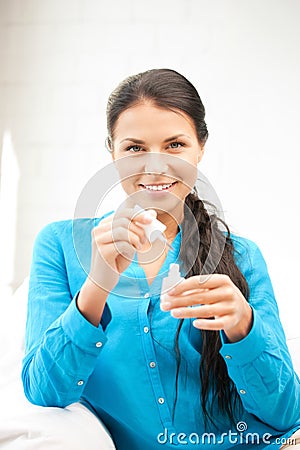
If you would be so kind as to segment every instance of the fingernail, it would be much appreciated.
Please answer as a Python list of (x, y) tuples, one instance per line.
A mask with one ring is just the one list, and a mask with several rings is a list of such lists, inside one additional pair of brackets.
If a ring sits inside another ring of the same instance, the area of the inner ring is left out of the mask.
[(175, 291), (175, 288), (170, 289), (167, 293), (167, 295), (173, 295)]
[(169, 302), (161, 302), (160, 306), (162, 310), (167, 310), (171, 307), (171, 303)]
[(149, 212), (145, 212), (144, 214), (144, 218), (145, 218), (153, 220), (154, 216)]
[(183, 309), (175, 308), (177, 309), (173, 309), (171, 312), (171, 315), (175, 317), (181, 316), (183, 311), (181, 310)]

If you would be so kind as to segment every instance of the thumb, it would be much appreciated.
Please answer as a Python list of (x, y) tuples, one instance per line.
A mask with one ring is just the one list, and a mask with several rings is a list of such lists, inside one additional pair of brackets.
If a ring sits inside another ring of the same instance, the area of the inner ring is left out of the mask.
[(151, 218), (155, 218), (157, 217), (157, 213), (154, 209), (150, 209), (146, 211), (149, 216), (153, 217)]

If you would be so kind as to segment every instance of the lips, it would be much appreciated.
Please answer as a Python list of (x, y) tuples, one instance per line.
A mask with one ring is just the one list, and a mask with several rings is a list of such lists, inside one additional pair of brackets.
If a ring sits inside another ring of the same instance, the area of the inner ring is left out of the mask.
[(140, 184), (140, 186), (144, 189), (151, 191), (166, 191), (178, 182), (174, 181), (176, 182), (169, 183), (153, 184)]

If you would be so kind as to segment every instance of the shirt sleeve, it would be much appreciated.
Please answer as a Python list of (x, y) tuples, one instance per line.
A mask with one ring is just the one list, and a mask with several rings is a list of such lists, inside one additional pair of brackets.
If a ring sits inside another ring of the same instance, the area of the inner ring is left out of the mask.
[(43, 406), (55, 406), (62, 407), (79, 400), (85, 388), (87, 382), (96, 365), (97, 358), (106, 342), (105, 327), (110, 319), (110, 314), (107, 304), (104, 310), (101, 322), (97, 328), (86, 320), (77, 308), (76, 301), (78, 293), (72, 298), (70, 291), (65, 263), (65, 256), (58, 236), (54, 229), (54, 224), (50, 224), (39, 233), (34, 246), (29, 285), (28, 310), (25, 344), (25, 356), (23, 360), (22, 377), (25, 395), (33, 403)]
[(285, 335), (280, 321), (278, 309), (266, 264), (259, 248), (252, 243), (248, 256), (242, 258), (241, 268), (248, 282), (250, 290), (249, 302), (253, 310), (253, 323), (251, 331), (244, 339), (235, 343), (228, 343), (223, 332), (221, 334), (222, 346), (220, 352), (226, 362), (229, 375), (235, 384), (245, 409), (267, 424), (280, 431), (284, 431), (295, 425), (300, 419), (300, 384), (299, 379), (293, 368), (291, 358), (287, 347)]

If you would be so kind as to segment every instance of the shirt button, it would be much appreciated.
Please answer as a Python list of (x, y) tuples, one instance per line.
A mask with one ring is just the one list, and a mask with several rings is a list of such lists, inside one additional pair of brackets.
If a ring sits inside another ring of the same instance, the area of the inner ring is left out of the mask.
[(103, 347), (101, 346), (103, 345), (102, 342), (98, 341), (100, 342), (98, 342), (95, 344), (97, 348)]
[(148, 292), (144, 294), (144, 298), (149, 298), (150, 297), (150, 293)]
[(233, 358), (229, 355), (225, 355), (225, 359), (229, 360)]
[(83, 380), (79, 380), (77, 383), (78, 386), (82, 386), (84, 383), (84, 381)]
[(166, 401), (165, 400), (163, 397), (159, 397), (161, 398), (158, 398), (158, 402), (161, 404), (162, 404)]
[(151, 368), (155, 368), (156, 367), (156, 363), (152, 361), (153, 362), (149, 362), (151, 363), (149, 364)]
[(146, 325), (143, 330), (145, 332), (143, 333), (148, 333), (149, 331), (149, 329)]
[(242, 395), (246, 394), (246, 391), (244, 389), (240, 389), (239, 391), (241, 395), (242, 393)]

